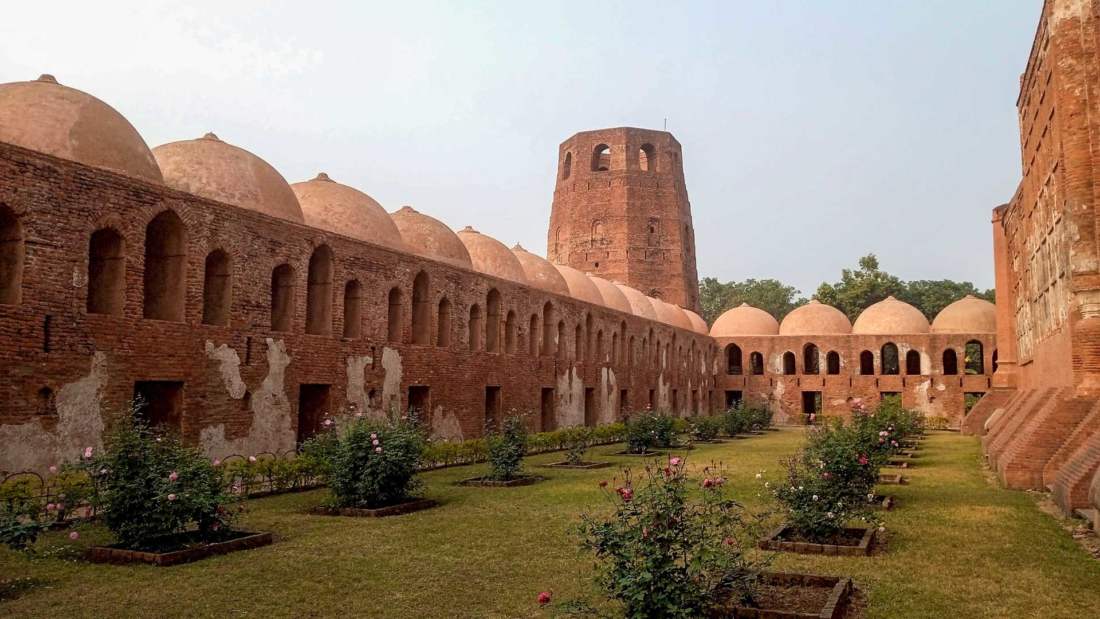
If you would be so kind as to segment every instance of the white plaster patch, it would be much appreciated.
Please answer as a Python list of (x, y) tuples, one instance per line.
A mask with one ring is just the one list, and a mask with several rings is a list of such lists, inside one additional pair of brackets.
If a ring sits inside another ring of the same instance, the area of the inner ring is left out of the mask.
[(292, 359), (286, 352), (285, 342), (266, 338), (268, 372), (259, 388), (253, 393), (250, 402), (252, 421), (248, 433), (242, 437), (230, 440), (225, 437), (225, 424), (218, 424), (203, 428), (200, 432), (200, 444), (205, 452), (216, 458), (234, 454), (249, 455), (261, 452), (281, 453), (294, 448), (296, 438), (292, 421), (290, 402), (285, 392), (285, 372)]
[(580, 425), (584, 425), (584, 386), (575, 366), (571, 366), (568, 370), (557, 377), (557, 387), (556, 391), (557, 405), (555, 424), (558, 428)]
[(464, 435), (461, 428), (461, 425), (456, 415), (452, 412), (444, 412), (442, 405), (437, 405), (434, 410), (432, 417), (431, 437), (433, 441), (460, 441), (464, 440)]
[(96, 351), (92, 356), (89, 374), (76, 381), (63, 385), (55, 396), (58, 420), (55, 432), (45, 432), (37, 420), (22, 424), (0, 426), (0, 471), (17, 472), (27, 470), (43, 473), (51, 466), (70, 460), (76, 459), (84, 448), (90, 446), (97, 450), (102, 447), (102, 435), (104, 428), (100, 403), (100, 392), (107, 382), (106, 353)]
[(346, 399), (349, 404), (354, 404), (357, 410), (374, 417), (381, 411), (371, 410), (368, 394), (366, 388), (365, 370), (372, 362), (371, 356), (351, 356), (346, 359), (347, 382)]
[(231, 398), (239, 400), (244, 397), (247, 388), (240, 375), (240, 357), (236, 351), (225, 344), (215, 347), (211, 341), (205, 341), (205, 347), (206, 355), (211, 359), (218, 362), (223, 383)]
[(402, 411), (401, 386), (403, 375), (402, 359), (398, 351), (388, 347), (384, 347), (382, 357), (382, 367), (384, 371), (381, 406), (384, 412), (388, 410)]
[(615, 421), (616, 412), (618, 408), (617, 404), (619, 395), (617, 383), (617, 379), (612, 369), (608, 367), (603, 367), (600, 374), (602, 403), (599, 423), (603, 424), (612, 423)]

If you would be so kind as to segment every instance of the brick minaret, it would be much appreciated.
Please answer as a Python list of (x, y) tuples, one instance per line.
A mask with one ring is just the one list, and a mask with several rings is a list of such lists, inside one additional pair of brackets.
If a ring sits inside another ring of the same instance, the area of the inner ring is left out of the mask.
[(629, 285), (647, 294), (695, 311), (699, 311), (694, 232), (682, 165), (681, 144), (668, 132), (623, 127), (583, 132), (573, 135), (560, 145), (558, 170), (548, 235), (547, 256), (552, 261)]

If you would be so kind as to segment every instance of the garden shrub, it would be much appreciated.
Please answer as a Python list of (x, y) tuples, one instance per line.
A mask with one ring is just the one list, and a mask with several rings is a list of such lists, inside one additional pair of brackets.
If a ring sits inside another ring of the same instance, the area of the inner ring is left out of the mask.
[(786, 478), (778, 483), (765, 482), (765, 486), (779, 503), (786, 518), (786, 522), (800, 538), (818, 543), (828, 542), (842, 531), (848, 521), (856, 519), (874, 524), (878, 521), (871, 507), (875, 485), (884, 456), (871, 451), (861, 429), (854, 424), (846, 425), (837, 419), (812, 430), (803, 451), (785, 461)]
[(573, 465), (581, 465), (584, 461), (584, 456), (592, 442), (593, 432), (592, 428), (585, 426), (577, 426), (565, 429), (562, 433), (562, 444), (566, 451), (566, 463)]
[(583, 547), (596, 555), (599, 582), (610, 597), (621, 603), (626, 617), (639, 619), (656, 617), (689, 618), (710, 616), (732, 600), (738, 602), (750, 599), (765, 563), (744, 551), (753, 547), (760, 534), (760, 521), (727, 495), (724, 476), (705, 468), (700, 492), (695, 492), (685, 473), (683, 460), (674, 457), (663, 467), (646, 467), (644, 482), (640, 487), (635, 487), (627, 470), (623, 484), (611, 492), (600, 482), (614, 510), (611, 514), (596, 515), (584, 514), (579, 529)]
[(420, 487), (420, 481), (417, 477), (424, 441), (420, 428), (406, 417), (377, 420), (357, 417), (338, 427), (334, 426), (307, 441), (302, 450), (307, 460), (318, 464), (317, 469), (332, 489), (334, 506), (370, 509), (384, 507), (407, 501)]
[(522, 459), (526, 452), (527, 430), (523, 417), (513, 414), (504, 419), (499, 430), (493, 430), (486, 438), (490, 470), (489, 478), (498, 481), (507, 481), (515, 479), (521, 475), (522, 465)]
[(689, 432), (693, 440), (702, 441), (712, 441), (716, 439), (722, 428), (722, 420), (718, 417), (703, 416), (690, 418), (688, 421)]
[(747, 418), (744, 414), (741, 405), (737, 405), (726, 410), (721, 416), (722, 429), (728, 436), (733, 437), (748, 431), (749, 427)]
[(98, 487), (102, 520), (121, 546), (129, 548), (161, 547), (158, 538), (195, 529), (199, 541), (213, 541), (227, 534), (237, 512), (229, 507), (235, 498), (226, 492), (222, 473), (197, 449), (185, 447), (175, 435), (154, 429), (131, 415), (125, 415), (113, 425), (105, 438), (105, 448), (99, 455), (81, 460), (80, 465)]
[(43, 508), (40, 496), (41, 485), (38, 478), (29, 475), (24, 477), (18, 476), (7, 480), (0, 488), (0, 545), (5, 545), (14, 550), (24, 550), (34, 543), (46, 526), (42, 519)]
[(626, 434), (627, 452), (632, 453), (645, 453), (654, 448), (672, 446), (675, 433), (675, 425), (672, 417), (659, 413), (650, 411), (645, 411), (633, 414), (626, 422)]

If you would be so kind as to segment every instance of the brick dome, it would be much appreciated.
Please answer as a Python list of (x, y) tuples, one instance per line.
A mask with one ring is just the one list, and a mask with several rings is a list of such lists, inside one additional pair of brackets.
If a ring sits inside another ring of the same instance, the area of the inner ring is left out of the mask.
[(993, 303), (970, 295), (966, 296), (950, 304), (938, 313), (931, 325), (932, 333), (996, 333), (996, 309)]
[(326, 173), (320, 173), (313, 179), (291, 185), (301, 207), (307, 225), (402, 251), (405, 247), (397, 227), (382, 206), (370, 196), (354, 188), (334, 181)]
[(857, 318), (852, 327), (852, 334), (875, 335), (914, 334), (929, 333), (930, 327), (927, 318), (915, 307), (891, 296), (866, 308)]
[(547, 260), (526, 250), (517, 244), (511, 250), (520, 263), (522, 267), (528, 283), (536, 288), (549, 292), (569, 297), (569, 287), (560, 272)]
[(408, 250), (418, 255), (468, 269), (473, 269), (471, 258), (467, 248), (454, 232), (439, 220), (423, 214), (408, 206), (405, 206), (389, 215), (397, 227)]
[(618, 283), (613, 283), (627, 298), (631, 306), (633, 314), (642, 318), (657, 321), (658, 317), (654, 306), (651, 302), (650, 298), (634, 288)]
[(263, 159), (244, 149), (222, 141), (211, 132), (201, 138), (169, 143), (154, 148), (153, 153), (161, 169), (166, 184), (179, 190), (293, 222), (304, 223), (304, 217), (296, 195), (283, 176)]
[(704, 319), (699, 315), (693, 311), (684, 308), (680, 308), (683, 313), (688, 317), (692, 325), (692, 329), (697, 333), (703, 335), (709, 335), (709, 329)]
[(470, 256), (473, 268), (480, 272), (523, 284), (528, 283), (523, 267), (516, 255), (503, 244), (492, 237), (482, 234), (470, 226), (466, 226), (456, 234), (465, 246)]
[(742, 302), (741, 305), (728, 310), (718, 317), (711, 326), (710, 333), (711, 337), (756, 336), (760, 335), (769, 336), (779, 334), (780, 324), (770, 313)]
[(656, 298), (650, 297), (650, 301), (655, 310), (658, 320), (672, 326), (694, 332), (694, 328), (690, 320), (684, 312), (677, 306)]
[(604, 306), (604, 300), (597, 287), (583, 272), (568, 266), (555, 264), (554, 266), (563, 277), (567, 284), (570, 296), (576, 299), (596, 305)]
[(596, 276), (586, 275), (598, 289), (603, 300), (603, 305), (608, 308), (620, 311), (629, 314), (633, 314), (633, 310), (629, 300), (617, 286), (608, 280)]
[(115, 109), (88, 93), (59, 84), (52, 76), (44, 75), (33, 81), (0, 84), (0, 142), (5, 142), (61, 158), (156, 183), (163, 183), (161, 171), (148, 146), (134, 127)]
[(819, 335), (850, 334), (852, 330), (851, 322), (841, 311), (831, 306), (822, 304), (815, 299), (806, 304), (793, 310), (782, 320), (779, 330), (779, 335)]

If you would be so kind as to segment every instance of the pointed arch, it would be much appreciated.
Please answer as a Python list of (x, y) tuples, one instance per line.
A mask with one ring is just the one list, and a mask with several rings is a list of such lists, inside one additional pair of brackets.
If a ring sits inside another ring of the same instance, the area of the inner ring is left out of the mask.
[(969, 375), (979, 375), (985, 373), (984, 350), (982, 343), (977, 340), (969, 340), (965, 346), (965, 373)]
[(752, 375), (764, 375), (764, 359), (762, 353), (753, 351), (750, 355), (750, 367)]
[(452, 324), (451, 313), (451, 302), (445, 297), (439, 301), (437, 308), (436, 344), (438, 347), (445, 348), (451, 345)]
[(948, 348), (943, 351), (942, 358), (942, 369), (944, 375), (958, 375), (958, 361), (956, 351), (952, 348)]
[(295, 294), (295, 271), (289, 264), (284, 263), (274, 268), (272, 272), (270, 291), (271, 296), (270, 321), (272, 331), (289, 332), (292, 327), (294, 314)]
[(505, 323), (505, 352), (508, 354), (515, 354), (517, 345), (517, 319), (515, 311), (509, 310), (506, 316)]
[(309, 261), (307, 278), (306, 321), (306, 334), (325, 335), (331, 333), (334, 268), (333, 252), (328, 245), (321, 245), (314, 250)]
[(782, 355), (783, 369), (783, 375), (796, 375), (796, 359), (795, 354), (791, 351), (787, 351)]
[(412, 343), (418, 345), (431, 345), (431, 319), (432, 307), (430, 289), (430, 277), (426, 271), (420, 270), (413, 280), (411, 328)]
[(922, 374), (921, 369), (921, 363), (920, 354), (917, 350), (911, 349), (906, 352), (906, 360), (905, 362), (907, 375), (918, 375)]
[(739, 375), (743, 373), (742, 360), (742, 349), (737, 345), (733, 343), (726, 346), (727, 374), (732, 375)]
[(836, 375), (840, 374), (840, 356), (837, 351), (829, 351), (826, 356), (826, 370), (828, 375)]
[(803, 373), (809, 375), (816, 375), (820, 373), (820, 357), (818, 347), (813, 343), (807, 343), (803, 348)]
[(501, 295), (494, 287), (487, 292), (486, 303), (485, 340), (487, 352), (500, 352), (501, 303)]
[(230, 321), (230, 313), (232, 290), (231, 268), (229, 255), (224, 250), (216, 249), (207, 255), (204, 264), (203, 309), (202, 322), (209, 325), (228, 326)]
[(898, 347), (893, 342), (888, 342), (881, 347), (881, 375), (896, 375), (900, 374), (900, 361)]
[(387, 341), (394, 343), (398, 343), (402, 340), (403, 320), (403, 293), (399, 287), (395, 286), (390, 289), (387, 298)]
[(143, 275), (144, 291), (143, 316), (148, 319), (175, 321), (182, 322), (184, 318), (186, 287), (186, 258), (187, 236), (185, 227), (181, 219), (174, 211), (166, 210), (154, 217), (146, 227), (144, 271)]
[(468, 321), (468, 349), (471, 351), (477, 351), (481, 350), (483, 346), (482, 337), (483, 322), (481, 310), (478, 304), (474, 304), (470, 306)]
[(347, 339), (357, 339), (361, 337), (362, 325), (362, 302), (363, 290), (360, 282), (353, 279), (345, 283), (343, 299), (343, 337)]
[(874, 361), (873, 352), (865, 350), (860, 353), (860, 375), (874, 375)]
[(126, 242), (118, 231), (112, 228), (102, 228), (95, 231), (90, 238), (88, 254), (88, 264), (86, 309), (89, 314), (103, 314), (121, 316), (125, 302)]
[(25, 239), (22, 223), (12, 210), (5, 205), (0, 204), (0, 304), (16, 305), (21, 303), (22, 297), (22, 286), (25, 258)]

